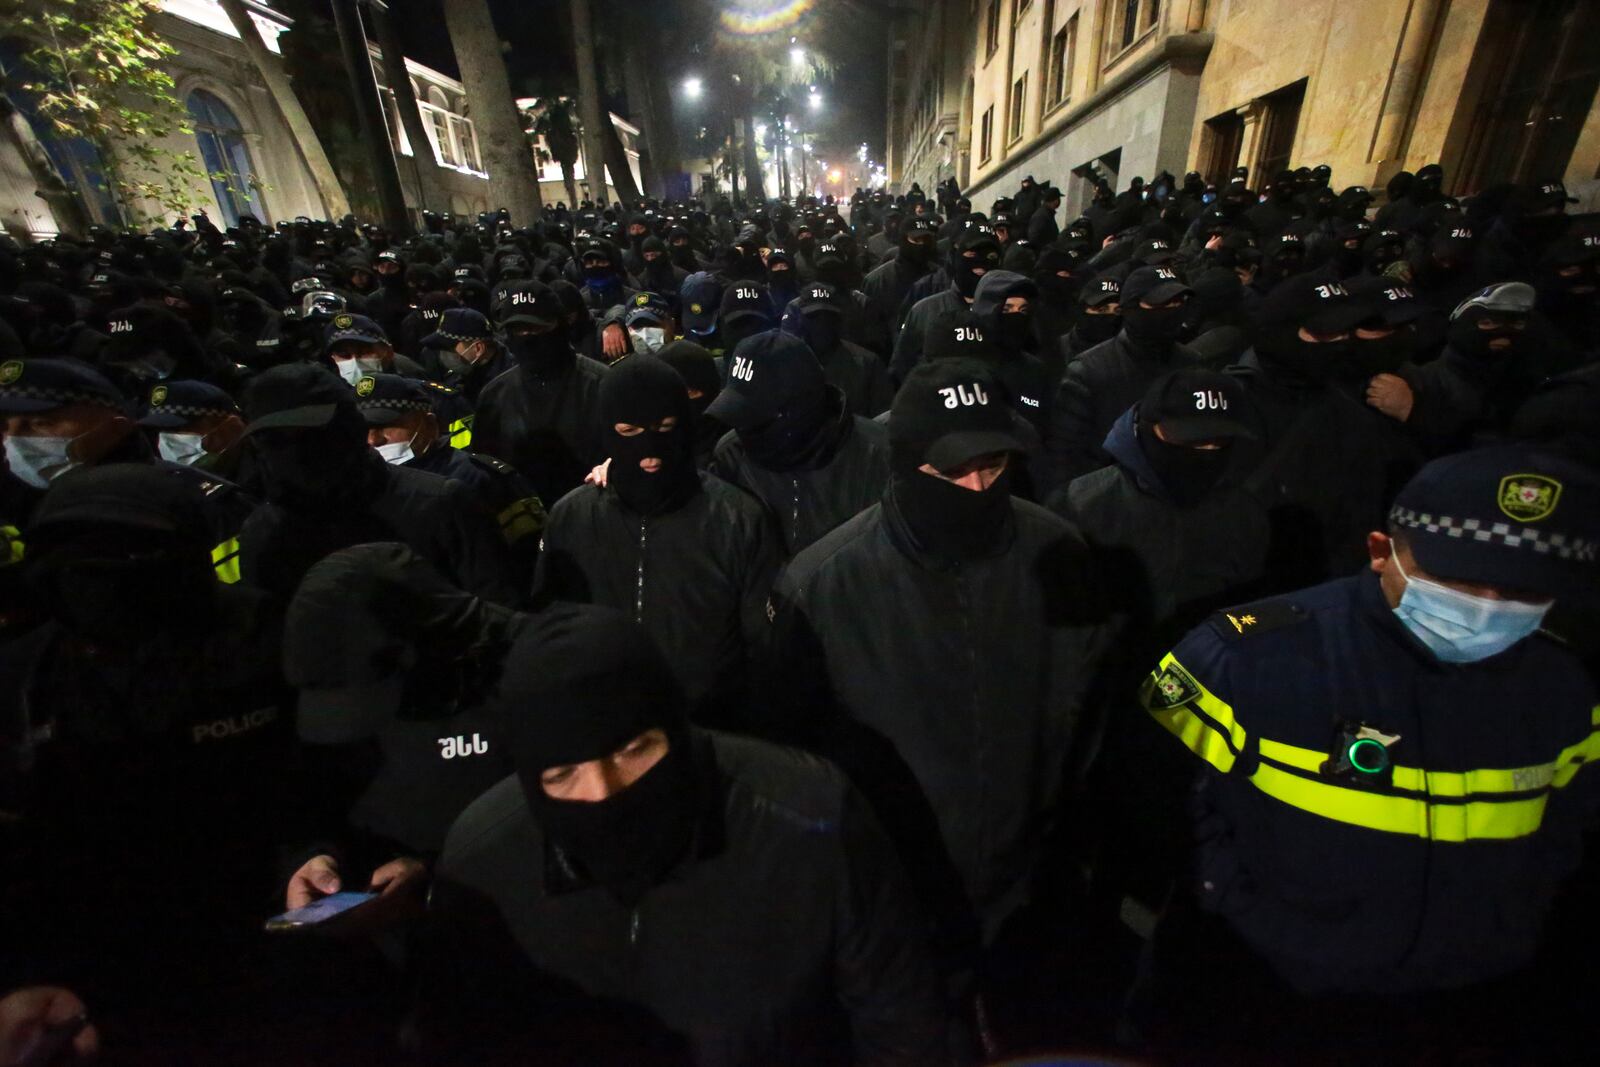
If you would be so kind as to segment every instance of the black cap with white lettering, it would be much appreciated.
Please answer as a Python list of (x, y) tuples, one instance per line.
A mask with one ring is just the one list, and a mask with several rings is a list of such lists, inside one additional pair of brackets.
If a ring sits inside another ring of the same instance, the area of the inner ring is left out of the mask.
[(1240, 438), (1253, 439), (1257, 436), (1248, 423), (1246, 415), (1248, 401), (1238, 379), (1227, 374), (1201, 369), (1180, 369), (1161, 377), (1152, 384), (1138, 405), (1138, 420), (1146, 426), (1158, 426), (1160, 439), (1172, 444), (1189, 445)]
[(743, 339), (729, 356), (726, 385), (706, 410), (707, 415), (737, 429), (755, 425), (776, 418), (798, 398), (826, 388), (826, 378), (816, 357), (805, 343), (788, 333), (772, 329)]
[(560, 322), (563, 312), (560, 298), (551, 287), (541, 282), (519, 279), (505, 286), (498, 295), (491, 310), (496, 325), (502, 329), (517, 324), (552, 327)]
[(997, 453), (1028, 450), (1039, 444), (1035, 430), (1006, 403), (1005, 387), (1000, 383), (991, 364), (970, 358), (951, 358), (924, 362), (910, 372), (894, 400), (889, 419), (890, 440), (897, 453), (907, 454), (942, 471), (953, 469), (976, 457)]

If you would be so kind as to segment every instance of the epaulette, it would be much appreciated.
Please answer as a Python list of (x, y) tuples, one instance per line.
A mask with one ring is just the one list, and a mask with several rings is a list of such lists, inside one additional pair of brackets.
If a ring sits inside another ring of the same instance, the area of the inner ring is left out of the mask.
[(1217, 635), (1227, 641), (1235, 641), (1307, 621), (1312, 617), (1305, 609), (1282, 597), (1278, 597), (1226, 609), (1215, 613), (1208, 619), (1208, 623)]
[(433, 390), (449, 396), (457, 396), (460, 390), (432, 380), (427, 380), (423, 382), (424, 386)]
[(515, 468), (495, 457), (480, 453), (467, 453), (469, 459), (477, 465), (487, 469), (494, 473), (504, 475), (512, 475), (516, 474)]

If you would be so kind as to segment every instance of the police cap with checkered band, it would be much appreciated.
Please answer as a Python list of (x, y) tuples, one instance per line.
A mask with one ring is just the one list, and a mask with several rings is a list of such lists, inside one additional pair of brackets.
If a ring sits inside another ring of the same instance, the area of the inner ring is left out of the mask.
[(1398, 494), (1389, 515), (1390, 530), (1403, 536), (1421, 567), (1439, 578), (1478, 583), (1547, 596), (1558, 596), (1591, 579), (1600, 543), (1600, 483), (1585, 467), (1522, 445), (1504, 445), (1449, 455), (1426, 464)]

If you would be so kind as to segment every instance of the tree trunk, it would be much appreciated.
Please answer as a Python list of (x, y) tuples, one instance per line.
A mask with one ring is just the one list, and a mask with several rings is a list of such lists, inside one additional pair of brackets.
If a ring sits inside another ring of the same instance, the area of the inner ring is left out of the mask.
[(472, 113), (485, 168), (489, 175), (490, 209), (508, 208), (514, 226), (531, 226), (543, 211), (534, 159), (511, 90), (501, 49), (486, 0), (443, 0), (446, 23)]
[(386, 4), (373, 0), (369, 7), (380, 46), (385, 76), (395, 100), (401, 123), (412, 151), (407, 168), (412, 175), (418, 194), (417, 210), (450, 210), (450, 197), (441, 182), (437, 160), (428, 137), (404, 61), (404, 54)]
[(575, 168), (571, 162), (563, 160), (560, 164), (564, 186), (568, 200), (568, 208), (575, 212), (578, 207), (577, 187), (575, 177)]
[(727, 140), (724, 156), (728, 170), (731, 190), (730, 195), (730, 200), (735, 202), (739, 201), (739, 192), (738, 183), (739, 175), (738, 154), (735, 137), (736, 130), (732, 130)]
[(605, 118), (602, 137), (606, 160), (611, 176), (611, 184), (616, 191), (620, 202), (630, 210), (634, 209), (641, 197), (627, 158), (626, 152), (616, 127), (609, 121), (609, 113)]
[(754, 102), (747, 91), (742, 96), (740, 102), (744, 130), (743, 149), (743, 160), (746, 177), (747, 198), (753, 207), (765, 200), (763, 183), (757, 151), (754, 116)]
[(291, 134), (292, 139), (317, 190), (328, 219), (336, 219), (350, 213), (349, 202), (332, 165), (278, 59), (269, 52), (242, 0), (220, 0), (221, 5), (233, 25), (254, 65), (265, 83)]
[(605, 153), (603, 141), (603, 110), (597, 75), (593, 33), (591, 0), (570, 0), (574, 39), (574, 50), (579, 82), (579, 116), (587, 182), (596, 205), (604, 203), (608, 198), (605, 179)]
[(639, 144), (641, 181), (648, 194), (665, 200), (665, 190), (658, 167), (659, 159), (656, 149), (658, 139), (656, 118), (650, 106), (650, 98), (644, 68), (645, 58), (637, 42), (636, 34), (625, 28), (623, 59), (624, 78), (630, 118), (641, 130)]
[(644, 70), (645, 88), (648, 97), (651, 122), (651, 146), (655, 167), (663, 182), (663, 196), (673, 196), (672, 185), (684, 170), (671, 94), (665, 84), (664, 64), (648, 64)]

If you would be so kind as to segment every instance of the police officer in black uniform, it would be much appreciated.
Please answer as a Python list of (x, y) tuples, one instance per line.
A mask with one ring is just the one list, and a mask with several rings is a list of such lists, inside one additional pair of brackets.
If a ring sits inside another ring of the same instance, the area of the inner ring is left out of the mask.
[(1173, 979), (1166, 1005), (1183, 1043), (1221, 1041), (1227, 1062), (1243, 1062), (1266, 1047), (1300, 1062), (1337, 1062), (1355, 1047), (1381, 1062), (1414, 1062), (1419, 1053), (1471, 1049), (1513, 1062), (1550, 1062), (1579, 1032), (1570, 1019), (1545, 1018), (1559, 976), (1533, 967), (1556, 890), (1576, 864), (1600, 786), (1585, 767), (1600, 751), (1600, 714), (1593, 682), (1560, 640), (1540, 630), (1554, 602), (1593, 578), (1600, 521), (1592, 473), (1517, 445), (1455, 454), (1427, 464), (1397, 495), (1384, 530), (1368, 535), (1369, 572), (1215, 614), (1161, 660), (1143, 691), (1148, 713), (1200, 761), (1192, 811), (1195, 852), (1186, 906), (1172, 908), (1159, 969)]

